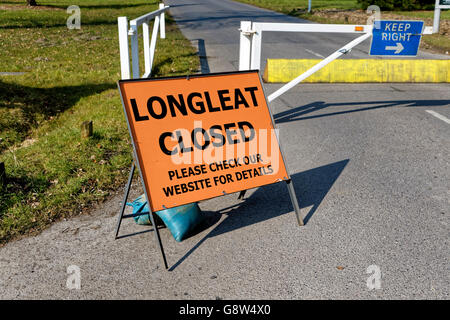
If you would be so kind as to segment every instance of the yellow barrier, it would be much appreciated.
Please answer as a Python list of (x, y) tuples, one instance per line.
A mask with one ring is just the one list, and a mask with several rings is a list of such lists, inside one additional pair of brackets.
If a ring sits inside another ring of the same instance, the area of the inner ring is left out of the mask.
[[(434, 83), (450, 82), (450, 60), (411, 60), (389, 59), (340, 59), (332, 62), (303, 81), (303, 82), (314, 83), (322, 82), (327, 83), (375, 83), (379, 82)], [(268, 59), (263, 77), (264, 81), (274, 83), (278, 83), (289, 82), (304, 72), (317, 63), (321, 61), (320, 59)]]

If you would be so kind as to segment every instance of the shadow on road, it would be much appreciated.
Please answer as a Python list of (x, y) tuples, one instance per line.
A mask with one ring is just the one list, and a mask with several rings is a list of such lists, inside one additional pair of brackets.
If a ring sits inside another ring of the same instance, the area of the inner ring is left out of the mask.
[[(200, 232), (210, 227), (215, 224), (221, 219), (222, 215), (226, 216), (222, 221), (193, 247), (168, 270), (172, 271), (177, 267), (188, 257), (207, 239), (241, 228), (274, 218), (289, 213), (294, 214), (289, 197), (287, 188), (283, 182), (278, 183), (258, 188), (256, 191), (243, 201), (217, 212), (203, 212), (206, 217), (205, 221), (194, 233)], [(323, 200), (348, 163), (348, 159), (337, 162), (291, 175), (298, 199), (301, 210), (311, 207), (307, 213), (301, 212), (305, 216), (304, 223), (307, 224), (317, 210)]]
[[(427, 107), (446, 106), (450, 105), (450, 100), (444, 100), (409, 100), (387, 101), (352, 102), (342, 103), (327, 103), (320, 101), (315, 102), (274, 114), (273, 116), (276, 123), (281, 123), (318, 118), (337, 115), (385, 108), (402, 106), (403, 107)], [(343, 111), (339, 111), (309, 116), (304, 116), (304, 115), (327, 108), (343, 106), (360, 106), (363, 105), (374, 105), (372, 106)]]
[(205, 43), (204, 39), (194, 39), (191, 41), (197, 41), (198, 54), (200, 62), (200, 71), (202, 74), (206, 74), (210, 73), (210, 69), (206, 51)]

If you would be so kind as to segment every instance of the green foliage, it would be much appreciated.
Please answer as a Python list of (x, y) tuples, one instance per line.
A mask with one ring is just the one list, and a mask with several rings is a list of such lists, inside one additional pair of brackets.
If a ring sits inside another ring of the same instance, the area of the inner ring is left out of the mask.
[(362, 9), (367, 9), (367, 7), (371, 5), (375, 5), (379, 6), (381, 10), (399, 11), (402, 10), (428, 10), (434, 8), (435, 0), (356, 0), (361, 5)]
[[(278, 1), (270, 0), (239, 0), (242, 2), (261, 7), (281, 12), (288, 14), (294, 11), (301, 10), (306, 10), (308, 7), (308, 0), (276, 0)], [(340, 9), (352, 9), (357, 7), (357, 0), (312, 0), (312, 8), (315, 9), (333, 8)]]
[[(365, 10), (369, 5), (376, 4), (383, 10), (382, 17), (386, 13), (395, 14), (397, 19), (411, 19), (415, 20), (420, 19), (429, 19), (428, 25), (431, 25), (434, 13), (433, 10), (424, 11), (426, 10), (414, 11), (406, 8), (414, 7), (425, 9), (434, 9), (435, 0), (384, 0), (380, 1), (376, 0), (312, 0), (312, 13), (307, 13), (308, 0), (238, 0), (238, 1), (280, 12), (297, 17), (310, 20), (321, 23), (334, 23), (338, 24), (349, 23), (364, 23), (365, 21), (354, 22), (349, 22), (348, 16), (339, 15), (334, 12), (349, 13), (361, 8)], [(450, 10), (442, 10), (441, 13), (441, 34), (427, 35), (423, 36), (423, 42), (430, 46), (434, 50), (441, 53), (445, 53), (450, 51), (450, 44), (449, 37), (442, 25), (447, 24), (450, 17)], [(326, 15), (328, 10), (331, 15)]]

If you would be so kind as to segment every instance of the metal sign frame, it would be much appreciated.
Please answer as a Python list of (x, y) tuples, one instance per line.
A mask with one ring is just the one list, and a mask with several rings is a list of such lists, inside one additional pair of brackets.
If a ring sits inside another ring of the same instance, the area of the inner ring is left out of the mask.
[[(122, 205), (120, 214), (116, 229), (116, 239), (117, 239), (120, 226), (123, 215), (128, 197), (131, 184), (134, 173), (136, 167), (138, 168), (144, 191), (147, 201), (150, 199), (148, 191), (145, 185), (141, 169), (140, 168), (139, 157), (138, 159), (135, 144), (133, 137), (131, 133), (131, 129), (130, 125), (126, 111), (122, 93), (119, 86), (119, 81), (118, 83), (118, 87), (123, 108), (125, 117), (127, 122), (127, 127), (130, 134), (131, 141), (133, 149), (133, 163), (131, 168), (129, 177), (125, 192), (124, 199)], [(152, 224), (154, 230), (156, 242), (157, 242), (161, 255), (162, 261), (165, 269), (168, 269), (167, 259), (164, 250), (158, 228), (155, 222), (154, 213), (149, 205), (149, 218)]]
[[(133, 177), (136, 167), (139, 169), (141, 179), (145, 195), (149, 204), (150, 194), (149, 191), (146, 187), (144, 182), (144, 178), (142, 174), (141, 167), (136, 147), (122, 94), (120, 87), (120, 83), (127, 82), (168, 80), (169, 79), (188, 79), (212, 76), (236, 74), (252, 73), (256, 73), (260, 82), (267, 108), (273, 128), (276, 128), (274, 118), (269, 106), (269, 102), (265, 93), (261, 76), (258, 70), (245, 70), (243, 71), (224, 72), (204, 74), (199, 74), (183, 76), (165, 77), (149, 79), (144, 78), (138, 79), (129, 79), (119, 80), (117, 83), (130, 137), (133, 149), (133, 155), (134, 161), (131, 168), (127, 184), (125, 187), (124, 197), (117, 223), (115, 237), (117, 240), (122, 219), (125, 218), (124, 213)], [(297, 198), (288, 167), (286, 163), (282, 146), (282, 145), (277, 134), (276, 137), (284, 166), (288, 177), (283, 180), (286, 183), (298, 225), (303, 227), (304, 223), (304, 218), (301, 213)], [(167, 259), (165, 254), (159, 231), (154, 218), (154, 213), (149, 205), (149, 217), (155, 231), (155, 238), (160, 251), (163, 264), (166, 270), (168, 268)], [(240, 191), (238, 199), (243, 198), (245, 191), (250, 189), (244, 189)], [(282, 181), (275, 181), (271, 185)]]

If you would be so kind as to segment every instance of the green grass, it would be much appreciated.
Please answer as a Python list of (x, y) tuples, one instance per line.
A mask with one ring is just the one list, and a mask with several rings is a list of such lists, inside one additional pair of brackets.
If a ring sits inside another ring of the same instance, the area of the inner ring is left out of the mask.
[[(287, 14), (301, 10), (307, 10), (308, 6), (308, 0), (276, 0), (278, 1), (270, 0), (237, 0), (237, 1), (269, 9)], [(352, 10), (361, 9), (360, 5), (357, 2), (357, 0), (312, 0), (312, 10), (329, 9), (333, 9)], [(423, 18), (433, 18), (433, 11), (411, 11), (407, 12), (403, 11), (394, 11), (401, 15)], [(450, 19), (450, 11), (446, 10), (441, 10), (441, 19)]]
[[(394, 13), (396, 13), (403, 16), (408, 16), (416, 18), (420, 18), (427, 19), (425, 18), (433, 19), (434, 15), (434, 11), (397, 11)], [(441, 20), (450, 20), (450, 11), (448, 10), (441, 10), (441, 12), (440, 16)]]
[[(327, 9), (354, 10), (362, 9), (356, 0), (312, 0), (312, 13), (307, 13), (308, 4), (308, 0), (280, 0), (276, 1), (270, 0), (237, 0), (237, 1), (265, 8), (301, 18), (310, 20), (321, 23), (353, 23), (343, 18), (329, 17), (319, 11)], [(443, 53), (450, 51), (450, 38), (448, 34), (425, 35), (422, 40), (430, 47), (436, 51)], [(387, 15), (395, 15), (396, 19), (414, 18), (417, 19), (433, 19), (434, 11), (382, 11), (380, 16)], [(441, 10), (441, 21), (448, 24), (450, 19), (450, 10)], [(432, 25), (432, 21), (428, 21), (428, 25)]]
[[(1, 59), (0, 72), (26, 72), (19, 76), (0, 76), (0, 162), (6, 163), (7, 184), (0, 192), (0, 243), (34, 230), (40, 230), (57, 219), (78, 214), (87, 210), (89, 204), (106, 198), (111, 191), (122, 187), (132, 160), (132, 150), (116, 82), (120, 77), (120, 70), (117, 27), (117, 16), (137, 17), (158, 8), (158, 1), (146, 0), (76, 0), (81, 9), (81, 30), (69, 30), (66, 26), (66, 8), (74, 3), (70, 0), (37, 1), (41, 8), (35, 9), (23, 7), (24, 0), (10, 0), (0, 3), (0, 37)], [(195, 50), (169, 19), (166, 29), (167, 39), (158, 39), (153, 71), (154, 76), (178, 75), (197, 72), (199, 63)], [(86, 120), (92, 120), (94, 125), (94, 136), (88, 139), (80, 139), (80, 124)], [(1, 9), (4, 4), (7, 10)]]
[[(308, 0), (279, 0), (275, 1), (271, 0), (239, 0), (237, 1), (260, 7), (269, 9), (287, 14), (299, 10), (307, 10), (308, 6)], [(338, 1), (328, 0), (312, 0), (312, 9), (325, 9), (329, 8), (344, 9), (351, 9), (358, 8), (357, 0), (342, 0)]]
[(448, 54), (450, 50), (450, 38), (449, 36), (445, 36), (438, 34), (433, 34), (431, 35), (424, 35), (422, 39), (425, 43), (435, 50), (442, 53), (446, 53)]
[[(237, 0), (240, 2), (246, 3), (257, 6), (281, 12), (287, 14), (298, 9), (308, 9), (308, 0), (279, 0), (275, 1), (271, 0)], [(329, 0), (312, 0), (312, 8), (315, 9), (336, 8), (337, 9), (352, 9), (359, 8), (356, 0), (341, 0), (337, 1)]]

